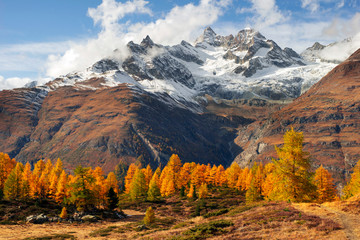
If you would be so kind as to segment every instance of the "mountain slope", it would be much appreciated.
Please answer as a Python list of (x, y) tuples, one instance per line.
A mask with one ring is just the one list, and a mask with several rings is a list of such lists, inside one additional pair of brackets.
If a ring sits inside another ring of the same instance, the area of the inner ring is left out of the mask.
[(286, 130), (292, 126), (297, 130), (304, 132), (304, 147), (306, 151), (310, 152), (314, 167), (318, 167), (321, 163), (332, 172), (338, 181), (343, 181), (347, 174), (359, 159), (360, 155), (360, 133), (359, 129), (360, 125), (360, 49), (354, 53), (344, 62), (335, 68), (304, 94), (282, 109), (271, 115), (269, 119), (262, 121), (255, 122), (239, 132), (236, 142), (245, 151), (236, 157), (236, 161), (242, 164), (247, 164), (252, 161), (268, 161), (272, 157), (276, 157), (273, 145), (282, 143), (282, 136)]
[(57, 78), (43, 86), (32, 88), (26, 88), (0, 92), (0, 151), (6, 152), (20, 161), (35, 161), (41, 158), (63, 159), (65, 167), (72, 168), (79, 164), (90, 166), (102, 166), (105, 171), (110, 171), (120, 162), (127, 164), (134, 162), (140, 156), (154, 167), (167, 161), (171, 153), (178, 153), (184, 161), (190, 161), (228, 165), (247, 146), (235, 145), (233, 141), (236, 136), (236, 131), (256, 120), (267, 118), (269, 114), (279, 109), (302, 93), (335, 65), (327, 63), (305, 65), (300, 56), (289, 48), (282, 48), (256, 31), (249, 29), (242, 30), (235, 36), (219, 36), (211, 28), (207, 28), (194, 46), (184, 41), (174, 46), (165, 46), (154, 43), (148, 35), (141, 43), (128, 42), (127, 47), (128, 57), (120, 58), (124, 54), (115, 49), (113, 55), (96, 62), (83, 71), (73, 72)]

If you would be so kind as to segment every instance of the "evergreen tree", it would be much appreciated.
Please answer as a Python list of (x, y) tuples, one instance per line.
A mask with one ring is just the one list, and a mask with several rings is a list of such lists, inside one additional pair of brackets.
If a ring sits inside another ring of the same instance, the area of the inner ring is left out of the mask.
[(114, 190), (113, 187), (110, 187), (110, 188), (107, 195), (108, 203), (108, 208), (109, 210), (113, 210), (117, 207), (118, 201), (119, 203), (117, 195)]
[(129, 166), (124, 163), (120, 162), (115, 168), (115, 172), (114, 172), (118, 181), (119, 190), (122, 191), (126, 190), (125, 189), (125, 177), (127, 173)]

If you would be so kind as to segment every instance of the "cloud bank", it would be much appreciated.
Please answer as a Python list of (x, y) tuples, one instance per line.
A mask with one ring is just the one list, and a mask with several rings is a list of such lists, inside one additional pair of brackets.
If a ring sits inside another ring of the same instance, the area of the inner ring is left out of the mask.
[(199, 31), (212, 24), (217, 21), (231, 1), (202, 0), (196, 5), (192, 3), (182, 6), (176, 6), (162, 18), (150, 23), (142, 23), (120, 22), (127, 14), (141, 14), (152, 15), (152, 11), (147, 6), (149, 2), (141, 0), (130, 0), (124, 3), (117, 2), (114, 0), (104, 0), (97, 8), (89, 8), (88, 15), (93, 19), (95, 24), (99, 24), (102, 29), (97, 38), (88, 40), (85, 44), (75, 44), (63, 54), (53, 55), (49, 56), (47, 67), (47, 75), (51, 77), (55, 77), (86, 68), (96, 61), (113, 54), (114, 49), (120, 49), (117, 53), (117, 57), (121, 59), (125, 57), (127, 52), (125, 46), (130, 40), (138, 42), (148, 34), (155, 42), (163, 44), (175, 44), (182, 40), (191, 41)]

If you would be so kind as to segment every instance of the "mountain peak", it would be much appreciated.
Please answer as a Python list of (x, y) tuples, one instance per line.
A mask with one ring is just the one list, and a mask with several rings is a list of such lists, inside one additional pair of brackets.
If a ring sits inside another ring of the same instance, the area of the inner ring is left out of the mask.
[(217, 35), (211, 27), (210, 26), (206, 28), (205, 27), (204, 34), (204, 35), (207, 34), (211, 35), (215, 35), (216, 36)]
[(148, 34), (142, 41), (140, 44), (142, 46), (146, 48), (148, 47), (152, 48), (150, 47), (154, 46), (154, 42), (152, 40), (149, 36)]
[(202, 35), (201, 35), (196, 39), (195, 43), (198, 43), (205, 42), (211, 45), (216, 45), (216, 39), (217, 35), (213, 30), (211, 27), (206, 27), (204, 31)]
[(316, 50), (321, 50), (325, 48), (326, 47), (318, 42), (316, 42), (313, 44), (314, 45), (307, 49)]

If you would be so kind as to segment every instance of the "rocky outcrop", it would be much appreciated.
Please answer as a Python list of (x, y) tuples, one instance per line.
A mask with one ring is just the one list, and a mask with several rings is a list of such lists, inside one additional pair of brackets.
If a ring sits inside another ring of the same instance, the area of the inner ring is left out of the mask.
[(304, 132), (304, 149), (310, 153), (314, 169), (322, 164), (331, 171), (338, 183), (343, 182), (360, 157), (359, 145), (360, 133), (359, 129), (360, 125), (360, 81), (360, 49), (351, 56), (351, 57), (334, 69), (304, 94), (292, 103), (271, 115), (269, 119), (255, 122), (246, 127), (239, 132), (236, 142), (244, 151), (236, 157), (236, 161), (242, 165), (246, 165), (255, 161), (269, 161), (272, 157), (276, 157), (274, 145), (279, 145), (283, 143), (282, 137), (285, 131), (292, 126), (295, 130)]

